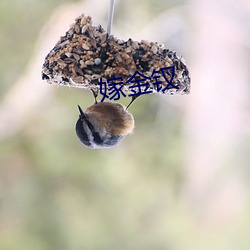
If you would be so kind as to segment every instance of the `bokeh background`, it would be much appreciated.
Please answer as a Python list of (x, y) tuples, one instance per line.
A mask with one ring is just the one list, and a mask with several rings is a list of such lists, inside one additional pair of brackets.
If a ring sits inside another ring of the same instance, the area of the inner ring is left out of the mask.
[[(92, 95), (87, 91), (71, 88), (52, 86), (41, 80), (41, 69), (44, 58), (60, 36), (64, 34), (76, 17), (82, 13), (90, 15), (96, 25), (101, 24), (106, 28), (109, 0), (72, 1), (68, 0), (1, 0), (0, 5), (0, 250), (108, 250), (112, 249), (127, 250), (223, 250), (250, 250), (250, 87), (250, 2), (246, 0), (157, 0), (117, 0), (112, 34), (123, 39), (132, 38), (138, 40), (144, 39), (159, 42), (183, 55), (189, 68), (192, 80), (192, 94), (185, 96), (170, 96), (148, 95), (138, 99), (130, 109), (136, 120), (135, 132), (124, 140), (117, 149), (91, 150), (82, 146), (75, 135), (74, 128), (78, 114), (76, 106), (87, 107), (93, 103)], [(125, 105), (130, 101), (126, 98), (120, 101)]]

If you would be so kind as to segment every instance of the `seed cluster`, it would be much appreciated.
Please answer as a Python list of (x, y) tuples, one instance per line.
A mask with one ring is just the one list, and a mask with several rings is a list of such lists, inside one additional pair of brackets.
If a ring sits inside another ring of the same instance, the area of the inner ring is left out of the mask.
[[(170, 86), (163, 94), (187, 94), (190, 90), (190, 79), (188, 70), (182, 58), (176, 55), (176, 52), (164, 48), (164, 45), (160, 45), (156, 42), (149, 42), (144, 40), (137, 42), (131, 39), (124, 41), (106, 33), (106, 31), (100, 26), (96, 27), (92, 25), (91, 17), (82, 15), (75, 20), (75, 22), (67, 32), (57, 43), (47, 56), (43, 65), (42, 74), (42, 78), (52, 84), (54, 84), (96, 90), (100, 89), (98, 84), (101, 77), (103, 82), (110, 78), (122, 77), (123, 81), (123, 92), (133, 93), (129, 88), (137, 83), (126, 82), (136, 71), (140, 72), (143, 76), (151, 77), (153, 71), (172, 66), (176, 68), (172, 83), (176, 88)], [(161, 91), (156, 91), (156, 87), (151, 79), (149, 83), (153, 92), (161, 93)], [(160, 80), (163, 87), (169, 85), (161, 74)], [(142, 77), (136, 76), (136, 80)]]

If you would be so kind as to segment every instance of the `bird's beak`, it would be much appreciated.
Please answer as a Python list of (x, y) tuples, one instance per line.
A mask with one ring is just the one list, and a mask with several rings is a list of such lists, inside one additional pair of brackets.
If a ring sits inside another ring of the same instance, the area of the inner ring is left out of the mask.
[(78, 109), (80, 114), (80, 118), (86, 118), (85, 114), (79, 105), (78, 104)]

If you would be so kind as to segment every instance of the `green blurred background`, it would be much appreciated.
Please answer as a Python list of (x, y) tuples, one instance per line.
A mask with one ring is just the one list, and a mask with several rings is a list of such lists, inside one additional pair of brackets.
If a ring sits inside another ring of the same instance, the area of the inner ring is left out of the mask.
[[(84, 90), (53, 86), (41, 81), (41, 70), (43, 59), (58, 39), (80, 13), (91, 15), (95, 24), (101, 24), (106, 27), (108, 0), (78, 1), (1, 0), (0, 5), (0, 185), (0, 250), (106, 250), (110, 249), (161, 250), (221, 250), (250, 250), (250, 188), (249, 184), (250, 150), (249, 56), (250, 46), (250, 3), (246, 1), (199, 1), (129, 0), (116, 2), (113, 31), (114, 35), (123, 38), (147, 39), (164, 43), (166, 47), (175, 50), (185, 58), (192, 77), (192, 90), (189, 96), (170, 96), (148, 95), (138, 99), (129, 111), (135, 116), (136, 126), (135, 133), (127, 137), (118, 147), (111, 149), (91, 150), (82, 146), (75, 135), (74, 127), (78, 115), (77, 104), (86, 107), (93, 103), (92, 94)], [(121, 102), (125, 105), (130, 101), (125, 97)]]

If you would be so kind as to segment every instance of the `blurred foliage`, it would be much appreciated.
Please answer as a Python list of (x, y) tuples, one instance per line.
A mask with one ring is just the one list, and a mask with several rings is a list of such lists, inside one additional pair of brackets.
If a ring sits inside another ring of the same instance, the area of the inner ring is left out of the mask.
[(23, 0), (15, 1), (1, 0), (0, 5), (0, 33), (1, 31), (0, 40), (0, 53), (1, 57), (0, 64), (0, 97), (2, 97), (7, 88), (15, 81), (25, 68), (31, 54), (34, 49), (34, 46), (38, 35), (43, 25), (51, 14), (55, 7), (65, 2), (71, 2), (67, 0), (52, 0), (54, 1), (46, 0), (41, 1), (39, 0)]
[[(83, 93), (76, 89), (49, 87), (54, 89), (54, 96), (44, 103), (45, 113), (38, 110), (27, 126), (14, 136), (0, 142), (0, 250), (95, 250), (126, 249), (135, 250), (228, 249), (249, 250), (250, 215), (245, 216), (225, 227), (205, 233), (199, 227), (199, 221), (188, 208), (182, 196), (184, 149), (182, 131), (183, 113), (176, 106), (164, 102), (164, 97), (147, 96), (138, 99), (131, 109), (136, 121), (136, 130), (134, 134), (126, 138), (118, 148), (92, 151), (80, 145), (73, 129), (77, 114), (76, 103), (86, 107), (93, 101), (90, 93)], [(16, 1), (0, 0), (0, 52), (1, 56), (0, 77), (0, 90), (2, 98), (8, 89), (23, 71), (31, 55), (39, 32), (55, 8), (67, 0), (22, 0)], [(130, 1), (122, 1), (116, 13), (117, 23), (121, 27), (127, 12), (125, 6), (133, 6), (139, 10), (142, 4), (150, 19), (165, 9), (182, 1)], [(125, 99), (121, 101), (125, 104), (129, 101)], [(181, 97), (171, 97), (176, 100)]]

